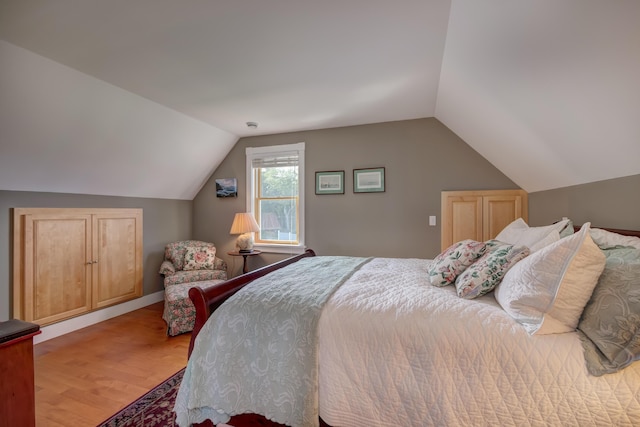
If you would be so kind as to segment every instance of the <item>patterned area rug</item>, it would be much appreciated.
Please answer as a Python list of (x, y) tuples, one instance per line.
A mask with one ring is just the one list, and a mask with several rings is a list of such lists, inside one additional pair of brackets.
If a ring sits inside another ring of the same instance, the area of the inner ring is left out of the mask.
[(185, 369), (184, 368), (171, 377), (99, 425), (98, 427), (170, 427), (178, 426), (175, 423), (175, 415), (173, 408), (175, 400)]
[[(173, 410), (176, 396), (180, 386), (185, 369), (184, 368), (171, 377), (96, 427), (177, 427)], [(286, 426), (267, 420), (263, 417), (253, 414), (235, 415), (228, 424), (218, 424), (218, 427), (286, 427)], [(212, 423), (208, 420), (197, 426), (212, 427)], [(330, 427), (321, 421), (321, 427)]]

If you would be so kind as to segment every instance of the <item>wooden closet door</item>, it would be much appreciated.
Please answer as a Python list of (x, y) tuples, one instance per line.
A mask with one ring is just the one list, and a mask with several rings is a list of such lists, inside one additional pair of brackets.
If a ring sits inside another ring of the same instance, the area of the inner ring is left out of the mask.
[(442, 228), (441, 245), (443, 250), (447, 248), (456, 242), (467, 239), (482, 241), (483, 231), (483, 221), (482, 216), (483, 210), (482, 197), (473, 195), (459, 195), (451, 194), (445, 195), (443, 192), (442, 201)]
[(93, 227), (94, 231), (93, 244), (93, 258), (96, 262), (93, 266), (93, 308), (99, 308), (125, 301), (142, 296), (142, 210), (124, 213), (102, 213), (93, 215)]
[(444, 250), (454, 243), (467, 239), (472, 239), (478, 241), (485, 241), (494, 238), (503, 228), (516, 219), (522, 217), (526, 222), (528, 218), (528, 202), (527, 193), (522, 190), (474, 190), (470, 191), (443, 191), (441, 195), (441, 210), (442, 216), (441, 225), (441, 249)]
[(516, 219), (521, 217), (527, 222), (527, 216), (523, 209), (523, 197), (519, 195), (497, 195), (495, 196), (487, 196), (483, 197), (483, 236), (481, 240), (485, 241), (494, 238), (508, 225)]
[(91, 309), (91, 297), (90, 293), (92, 260), (91, 247), (91, 230), (92, 224), (90, 215), (56, 215), (39, 214), (35, 215), (25, 215), (24, 242), (24, 320), (44, 325), (79, 314), (87, 312)]

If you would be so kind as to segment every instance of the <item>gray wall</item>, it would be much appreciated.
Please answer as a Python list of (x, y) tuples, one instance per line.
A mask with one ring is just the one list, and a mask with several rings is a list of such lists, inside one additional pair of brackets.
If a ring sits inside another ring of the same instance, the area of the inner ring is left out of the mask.
[(150, 294), (163, 289), (162, 278), (157, 272), (163, 257), (164, 247), (168, 242), (190, 238), (192, 234), (192, 201), (140, 198), (118, 197), (52, 193), (0, 191), (0, 322), (12, 317), (12, 245), (13, 221), (12, 208), (21, 207), (35, 207), (46, 208), (53, 207), (76, 208), (143, 208), (143, 259), (144, 295)]
[(532, 224), (545, 224), (559, 219), (565, 216), (571, 219), (577, 226), (590, 221), (593, 226), (607, 227), (623, 229), (640, 230), (640, 174), (627, 177), (614, 179), (529, 194), (529, 219)]
[[(363, 256), (434, 257), (440, 250), (440, 192), (444, 190), (460, 190), (518, 188), (513, 183), (435, 118), (414, 120), (246, 138), (240, 140), (193, 201), (100, 196), (54, 193), (0, 191), (0, 322), (11, 317), (12, 285), (12, 224), (11, 207), (99, 207), (144, 208), (144, 293), (149, 294), (162, 289), (161, 277), (157, 273), (165, 244), (171, 241), (194, 238), (215, 242), (220, 257), (228, 261), (237, 274), (242, 262), (225, 253), (234, 249), (235, 236), (228, 235), (234, 213), (245, 211), (245, 147), (306, 142), (306, 209), (307, 245), (319, 253)], [(568, 215), (577, 225), (590, 220), (594, 226), (640, 229), (640, 175), (529, 194), (529, 220), (532, 225), (546, 224)], [(352, 190), (352, 169), (378, 166), (386, 167), (386, 193), (354, 194)], [(346, 190), (344, 195), (314, 195), (315, 171), (345, 169)], [(238, 178), (239, 198), (215, 198), (215, 178)], [(253, 268), (278, 260), (284, 256), (264, 254), (249, 261)], [(429, 215), (437, 215), (439, 225), (429, 228), (427, 221)]]
[[(226, 252), (234, 249), (235, 239), (229, 232), (234, 213), (246, 211), (245, 174), (245, 148), (249, 147), (306, 142), (305, 186), (306, 198), (306, 245), (320, 254), (366, 256), (411, 257), (429, 258), (438, 254), (440, 247), (440, 193), (444, 190), (505, 189), (518, 188), (515, 184), (435, 118), (422, 119), (243, 138), (239, 141), (194, 200), (194, 237), (215, 242), (220, 256), (239, 269), (241, 260), (230, 259)], [(353, 168), (385, 167), (386, 189), (384, 193), (353, 194)], [(345, 195), (315, 195), (315, 171), (345, 170)], [(215, 198), (215, 178), (238, 178), (239, 198)], [(264, 254), (250, 259), (250, 267), (255, 268), (283, 257), (272, 254)], [(436, 227), (428, 227), (429, 215), (435, 215), (438, 221)]]

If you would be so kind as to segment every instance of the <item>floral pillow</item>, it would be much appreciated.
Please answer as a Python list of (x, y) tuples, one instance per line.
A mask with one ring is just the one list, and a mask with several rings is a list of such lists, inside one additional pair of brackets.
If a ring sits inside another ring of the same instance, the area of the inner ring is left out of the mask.
[(472, 264), (485, 253), (486, 247), (485, 243), (469, 239), (455, 243), (435, 258), (428, 272), (430, 281), (432, 285), (440, 287), (454, 283), (459, 274)]
[(519, 261), (529, 255), (530, 251), (526, 246), (516, 246), (500, 242), (496, 240), (491, 240), (487, 242), (487, 252), (460, 275), (455, 282), (458, 296), (467, 299), (472, 299), (486, 294), (494, 289), (501, 281), (503, 277), (509, 269)]
[(215, 258), (216, 251), (215, 247), (198, 247), (188, 246), (185, 251), (183, 271), (202, 270), (214, 270)]
[(584, 349), (587, 368), (592, 375), (598, 376), (619, 371), (636, 360), (640, 360), (640, 249), (630, 248), (618, 248), (603, 251), (606, 256), (606, 264), (590, 299), (582, 314), (578, 329)]

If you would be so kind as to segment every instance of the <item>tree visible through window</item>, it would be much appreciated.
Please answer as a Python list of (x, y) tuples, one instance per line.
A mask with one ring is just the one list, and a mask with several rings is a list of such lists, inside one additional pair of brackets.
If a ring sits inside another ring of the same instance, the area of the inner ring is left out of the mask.
[(257, 188), (255, 216), (261, 228), (257, 242), (268, 242), (272, 241), (298, 244), (297, 236), (298, 232), (297, 210), (298, 202), (298, 166), (286, 166), (284, 167), (274, 167), (260, 168), (255, 171), (258, 184)]
[(302, 185), (304, 158), (304, 143), (299, 144), (251, 148), (247, 148), (247, 167), (250, 172), (248, 180), (251, 211), (260, 226), (260, 232), (256, 233), (255, 245), (284, 246), (303, 246), (303, 239), (304, 231), (302, 227), (304, 207)]

